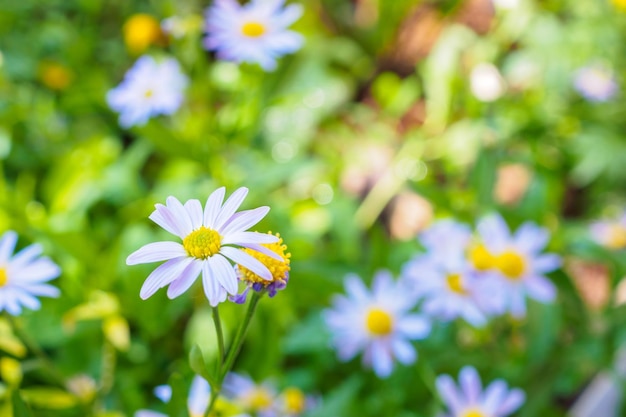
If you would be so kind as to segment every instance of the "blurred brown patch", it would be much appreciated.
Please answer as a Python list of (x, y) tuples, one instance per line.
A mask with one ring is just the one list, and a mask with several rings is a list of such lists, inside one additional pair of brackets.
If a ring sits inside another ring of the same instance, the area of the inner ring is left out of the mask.
[(608, 267), (606, 265), (577, 258), (568, 258), (565, 263), (565, 269), (571, 278), (581, 298), (589, 309), (594, 310), (599, 310), (606, 306), (610, 297), (610, 275)]
[(454, 19), (455, 22), (466, 25), (477, 33), (483, 35), (487, 33), (491, 27), (495, 11), (491, 0), (467, 0), (459, 10)]
[(389, 208), (388, 227), (389, 233), (392, 238), (400, 240), (407, 240), (412, 239), (432, 221), (433, 215), (433, 206), (429, 201), (417, 194), (410, 191), (404, 191), (395, 196), (391, 203)]
[(500, 204), (509, 206), (513, 206), (519, 203), (526, 193), (532, 179), (532, 173), (525, 165), (515, 163), (501, 165), (498, 169), (496, 183), (493, 190), (494, 199)]

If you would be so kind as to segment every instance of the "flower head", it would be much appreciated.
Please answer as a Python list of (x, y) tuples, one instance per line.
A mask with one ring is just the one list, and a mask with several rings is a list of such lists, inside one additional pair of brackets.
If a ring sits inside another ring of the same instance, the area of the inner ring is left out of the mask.
[(379, 377), (388, 377), (393, 369), (393, 358), (404, 364), (414, 363), (417, 357), (416, 352), (408, 340), (423, 339), (430, 333), (430, 323), (420, 315), (408, 313), (416, 304), (416, 297), (401, 284), (393, 281), (391, 274), (387, 271), (380, 271), (375, 275), (371, 293), (365, 286), (359, 277), (353, 274), (346, 276), (345, 283), (347, 297), (338, 296), (333, 300), (334, 308), (324, 312), (324, 318), (333, 335), (333, 343), (337, 350), (339, 358), (344, 361), (353, 358), (358, 352), (363, 351), (363, 364), (372, 368)]
[(269, 210), (267, 206), (235, 213), (249, 191), (244, 187), (237, 189), (223, 204), (225, 188), (221, 187), (209, 196), (204, 211), (199, 200), (190, 200), (183, 204), (173, 197), (168, 197), (165, 205), (157, 204), (154, 212), (150, 215), (150, 219), (169, 232), (181, 238), (183, 243), (171, 242), (159, 242), (147, 244), (127, 257), (127, 265), (163, 261), (167, 261), (152, 272), (143, 284), (140, 293), (142, 300), (151, 296), (160, 288), (169, 285), (167, 293), (169, 298), (175, 298), (191, 287), (197, 277), (201, 274), (205, 294), (211, 305), (215, 306), (226, 299), (227, 294), (237, 294), (237, 276), (229, 261), (237, 263), (269, 281), (273, 279), (270, 270), (257, 259), (239, 248), (242, 247), (254, 250), (265, 250), (259, 245), (277, 242), (278, 238), (272, 235), (246, 231), (261, 220)]
[(224, 378), (223, 391), (225, 397), (246, 412), (252, 413), (260, 417), (274, 417), (275, 413), (277, 394), (276, 388), (267, 381), (257, 385), (250, 377), (231, 372)]
[(295, 417), (301, 415), (315, 406), (316, 400), (308, 396), (298, 388), (291, 386), (293, 387), (288, 387), (282, 391), (277, 400), (277, 406), (280, 416), (287, 417)]
[(144, 125), (150, 117), (161, 114), (169, 115), (174, 113), (180, 106), (183, 100), (183, 91), (188, 83), (188, 79), (181, 71), (178, 62), (173, 58), (168, 58), (157, 61), (153, 57), (145, 55), (139, 58), (134, 65), (125, 75), (123, 82), (108, 92), (106, 99), (111, 109), (120, 113), (119, 121), (121, 126), (127, 128), (137, 125)]
[[(286, 288), (289, 279), (290, 269), (290, 260), (291, 254), (287, 251), (287, 247), (278, 233), (275, 233), (279, 241), (269, 244), (263, 244), (255, 250), (251, 249), (242, 249), (249, 255), (257, 259), (271, 271), (272, 279), (268, 280), (260, 276), (253, 271), (239, 264), (236, 268), (239, 279), (246, 284), (246, 289), (239, 295), (232, 297), (232, 300), (238, 303), (244, 303), (250, 288), (258, 292), (266, 291), (270, 297), (274, 297), (278, 291)], [(267, 232), (270, 236), (274, 236), (271, 232)]]
[(574, 80), (574, 87), (583, 97), (592, 102), (603, 102), (612, 98), (618, 92), (618, 85), (611, 70), (599, 64), (595, 64), (581, 68), (576, 72)]
[(253, 0), (245, 5), (240, 5), (234, 0), (216, 0), (206, 13), (206, 22), (207, 36), (204, 41), (205, 47), (209, 50), (215, 50), (220, 59), (237, 62), (258, 63), (264, 70), (273, 70), (276, 66), (276, 58), (299, 49), (303, 42), (302, 36), (286, 29), (302, 15), (302, 7), (298, 5), (290, 5), (283, 8), (284, 0)]
[(6, 311), (12, 315), (20, 315), (23, 306), (36, 311), (41, 305), (36, 296), (58, 297), (60, 292), (57, 288), (46, 283), (60, 275), (60, 268), (48, 258), (40, 256), (42, 252), (42, 246), (35, 244), (26, 247), (13, 256), (13, 252), (17, 241), (17, 233), (8, 230), (0, 239), (0, 311)]
[(626, 248), (626, 212), (619, 219), (599, 221), (592, 223), (590, 230), (593, 239), (598, 243), (610, 249), (614, 249), (614, 250)]
[(456, 257), (458, 253), (466, 249), (471, 237), (471, 230), (467, 225), (450, 219), (444, 219), (436, 222), (418, 236), (418, 239), (427, 250), (433, 257), (445, 259), (452, 257)]
[(515, 388), (509, 390), (505, 381), (499, 379), (494, 381), (483, 391), (480, 377), (474, 367), (466, 366), (460, 371), (459, 378), (460, 383), (458, 389), (452, 377), (445, 375), (438, 376), (436, 380), (437, 389), (450, 412), (445, 417), (505, 417), (517, 410), (525, 402), (525, 395), (522, 390)]
[(163, 36), (159, 22), (152, 16), (145, 14), (135, 14), (126, 21), (123, 27), (124, 40), (128, 49), (135, 54), (139, 54), (143, 52), (151, 45), (159, 41)]
[(468, 253), (469, 259), (476, 271), (483, 274), (483, 279), (492, 279), (493, 285), (499, 288), (501, 295), (497, 297), (502, 304), (502, 309), (517, 317), (523, 317), (526, 312), (525, 296), (542, 302), (551, 302), (556, 297), (556, 289), (554, 284), (543, 275), (556, 269), (562, 264), (560, 258), (554, 254), (541, 254), (550, 237), (547, 230), (539, 227), (531, 222), (524, 223), (513, 235), (501, 215), (492, 215), (482, 219), (477, 227), (480, 237), (479, 241), (470, 247)]

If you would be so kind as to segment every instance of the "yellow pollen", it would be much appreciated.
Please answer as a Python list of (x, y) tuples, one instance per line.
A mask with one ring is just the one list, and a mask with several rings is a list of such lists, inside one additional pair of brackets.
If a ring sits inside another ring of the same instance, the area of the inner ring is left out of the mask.
[(241, 30), (244, 36), (255, 38), (261, 36), (267, 31), (264, 25), (258, 22), (247, 22), (242, 26)]
[(255, 411), (263, 410), (271, 406), (272, 402), (272, 398), (270, 394), (266, 389), (260, 388), (255, 388), (252, 392), (247, 395), (245, 401), (249, 408)]
[(300, 414), (305, 411), (306, 405), (306, 397), (302, 391), (294, 387), (289, 387), (284, 390), (284, 396), (285, 406), (287, 413), (292, 414)]
[(183, 246), (188, 255), (200, 259), (206, 259), (218, 253), (221, 247), (221, 242), (222, 238), (218, 232), (209, 228), (203, 226), (196, 230), (195, 230), (183, 239)]
[[(290, 269), (290, 260), (291, 254), (287, 250), (287, 246), (283, 244), (283, 240), (278, 232), (274, 235), (280, 239), (277, 242), (269, 244), (261, 244), (265, 247), (279, 255), (283, 260), (283, 262), (254, 250), (245, 248), (244, 251), (258, 260), (269, 269), (272, 275), (272, 280), (270, 281), (262, 278), (248, 269), (240, 265), (239, 268), (240, 276), (243, 281), (254, 283), (260, 283), (266, 286), (273, 282), (285, 280)], [(273, 235), (270, 231), (268, 234)]]
[(446, 281), (449, 288), (454, 292), (460, 294), (466, 294), (466, 291), (463, 285), (462, 278), (460, 274), (450, 274), (446, 277)]
[(495, 266), (494, 263), (495, 260), (494, 257), (482, 243), (471, 248), (469, 252), (469, 259), (473, 265), (475, 269), (481, 271), (485, 271), (491, 269)]
[(459, 417), (488, 417), (487, 414), (486, 414), (481, 411), (477, 409), (470, 409), (461, 413)]
[(610, 227), (608, 234), (608, 238), (606, 244), (609, 248), (614, 249), (620, 249), (626, 247), (626, 228), (619, 224), (615, 224)]
[(1, 267), (0, 268), (0, 287), (2, 287), (6, 285), (8, 281), (8, 276), (5, 268)]
[(145, 98), (149, 98), (153, 96), (154, 93), (152, 89), (149, 89), (144, 92), (144, 96)]
[(499, 255), (495, 259), (495, 265), (498, 270), (504, 275), (508, 278), (514, 280), (519, 279), (523, 274), (525, 270), (525, 261), (523, 257), (519, 254), (515, 252), (511, 251), (506, 251)]
[(372, 335), (379, 336), (385, 336), (391, 333), (393, 329), (393, 319), (389, 313), (384, 310), (377, 308), (372, 308), (368, 313), (366, 319), (366, 326), (369, 331)]

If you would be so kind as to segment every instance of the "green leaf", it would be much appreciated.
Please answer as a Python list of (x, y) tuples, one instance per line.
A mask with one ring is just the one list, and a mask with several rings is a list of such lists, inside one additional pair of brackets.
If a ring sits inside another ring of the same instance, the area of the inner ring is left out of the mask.
[(212, 374), (207, 365), (202, 351), (200, 347), (196, 343), (192, 348), (189, 355), (189, 360), (191, 369), (197, 374), (205, 378), (209, 383), (212, 389), (215, 391), (219, 385), (216, 379)]
[(70, 408), (77, 405), (77, 398), (73, 395), (60, 389), (47, 387), (34, 387), (21, 390), (24, 401), (33, 406), (44, 409), (50, 409), (57, 410)]
[(32, 413), (22, 399), (18, 390), (14, 390), (12, 395), (13, 413), (13, 417), (33, 417)]

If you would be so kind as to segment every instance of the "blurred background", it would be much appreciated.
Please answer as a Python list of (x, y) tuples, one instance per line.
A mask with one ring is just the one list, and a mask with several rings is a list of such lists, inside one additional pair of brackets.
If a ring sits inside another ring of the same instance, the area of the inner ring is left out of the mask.
[[(257, 229), (280, 232), (292, 255), (289, 287), (274, 298), (262, 301), (235, 369), (260, 381), (271, 377), (281, 386), (293, 385), (322, 399), (310, 416), (360, 416), (431, 417), (443, 408), (432, 390), (433, 372), (455, 374), (467, 363), (475, 366), (487, 382), (499, 377), (525, 390), (528, 400), (516, 416), (564, 416), (599, 372), (614, 369), (615, 354), (626, 339), (626, 284), (620, 285), (626, 266), (622, 244), (603, 245), (593, 240), (588, 226), (595, 220), (620, 217), (626, 198), (626, 100), (622, 91), (626, 65), (626, 2), (622, 0), (301, 0), (305, 13), (291, 28), (306, 37), (302, 50), (281, 59), (275, 71), (220, 61), (202, 48), (203, 14), (210, 1), (0, 0), (0, 230), (17, 230), (20, 247), (38, 241), (64, 272), (55, 283), (63, 297), (44, 300), (42, 309), (19, 317), (24, 330), (47, 353), (56, 376), (34, 363), (32, 353), (3, 317), (0, 321), (0, 364), (5, 404), (15, 361), (21, 366), (20, 389), (36, 416), (132, 416), (137, 409), (163, 407), (151, 391), (175, 377), (188, 382), (192, 376), (187, 357), (192, 346), (200, 342), (209, 357), (216, 356), (211, 311), (199, 285), (173, 301), (162, 291), (143, 302), (138, 290), (154, 265), (126, 267), (125, 257), (145, 243), (172, 238), (146, 218), (168, 196), (204, 199), (219, 186), (250, 188), (244, 209), (266, 204), (272, 209)], [(420, 249), (415, 237), (435, 219), (450, 216), (473, 225), (479, 216), (498, 210), (513, 228), (530, 219), (552, 231), (550, 250), (564, 257), (564, 268), (550, 275), (560, 292), (555, 304), (531, 303), (526, 321), (503, 317), (478, 330), (461, 321), (435, 327), (429, 339), (418, 343), (420, 359), (414, 366), (399, 367), (383, 382), (357, 360), (338, 363), (320, 313), (342, 289), (344, 275), (354, 272), (369, 280), (377, 269), (388, 268), (395, 274)], [(104, 98), (142, 54), (175, 57), (190, 80), (182, 107), (172, 116), (153, 117), (145, 126), (122, 129)], [(228, 339), (242, 316), (243, 308), (230, 304), (221, 309)], [(139, 13), (155, 20), (133, 31), (127, 22)]]

